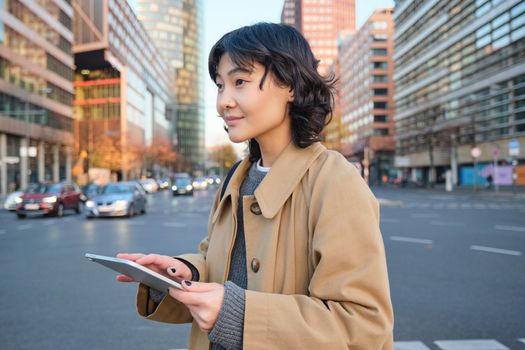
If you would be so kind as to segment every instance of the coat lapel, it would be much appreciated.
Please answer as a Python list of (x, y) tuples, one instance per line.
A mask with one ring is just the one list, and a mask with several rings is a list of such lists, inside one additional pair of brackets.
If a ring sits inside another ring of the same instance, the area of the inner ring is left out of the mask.
[(274, 217), (289, 197), (312, 163), (326, 148), (318, 142), (311, 145), (305, 148), (299, 148), (292, 141), (280, 155), (272, 166), (269, 172), (255, 191), (255, 196), (264, 217), (270, 219)]

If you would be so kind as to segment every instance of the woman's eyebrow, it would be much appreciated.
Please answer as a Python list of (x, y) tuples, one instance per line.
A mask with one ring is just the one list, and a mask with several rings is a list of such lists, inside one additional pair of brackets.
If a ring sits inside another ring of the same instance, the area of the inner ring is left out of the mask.
[[(229, 76), (233, 75), (237, 73), (246, 73), (251, 74), (252, 72), (252, 71), (246, 68), (240, 67), (236, 67), (227, 72), (227, 76)], [(216, 75), (217, 77), (221, 77), (221, 76), (218, 72)]]

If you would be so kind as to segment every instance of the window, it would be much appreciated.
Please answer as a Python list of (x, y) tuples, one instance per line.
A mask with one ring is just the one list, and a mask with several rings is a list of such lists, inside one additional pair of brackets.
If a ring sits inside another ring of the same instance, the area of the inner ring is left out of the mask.
[(387, 76), (385, 75), (373, 75), (373, 82), (387, 82)]
[(388, 67), (387, 62), (372, 62), (372, 69), (386, 69)]
[(387, 49), (381, 48), (374, 48), (371, 50), (371, 54), (374, 56), (386, 56), (387, 54)]
[(388, 107), (388, 106), (387, 102), (373, 102), (373, 108), (376, 109), (387, 109)]
[(376, 96), (384, 96), (388, 95), (388, 89), (384, 88), (375, 88), (377, 89), (373, 89), (373, 95)]
[(389, 128), (374, 128), (374, 135), (377, 136), (385, 136), (389, 134), (388, 129)]
[(385, 115), (374, 115), (374, 122), (387, 122), (387, 116)]

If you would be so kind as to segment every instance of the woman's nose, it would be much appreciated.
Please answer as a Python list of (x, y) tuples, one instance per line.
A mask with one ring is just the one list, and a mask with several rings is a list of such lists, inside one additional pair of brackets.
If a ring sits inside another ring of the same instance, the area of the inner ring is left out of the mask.
[(234, 108), (236, 104), (235, 100), (231, 94), (225, 89), (222, 92), (217, 95), (217, 107), (219, 111), (224, 110), (230, 109)]

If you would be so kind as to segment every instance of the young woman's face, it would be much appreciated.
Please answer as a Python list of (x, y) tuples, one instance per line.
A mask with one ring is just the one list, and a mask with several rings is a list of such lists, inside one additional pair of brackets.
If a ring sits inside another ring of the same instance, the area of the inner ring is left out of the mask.
[(254, 138), (261, 145), (265, 142), (272, 142), (272, 139), (277, 138), (284, 142), (283, 137), (288, 137), (288, 143), (291, 139), (290, 119), (287, 104), (293, 100), (293, 94), (288, 87), (279, 86), (272, 75), (268, 73), (261, 90), (260, 83), (265, 71), (263, 64), (255, 63), (252, 70), (247, 70), (236, 65), (232, 62), (228, 54), (224, 54), (221, 58), (218, 66), (216, 82), (218, 88), (217, 97), (217, 110), (227, 127), (230, 140), (234, 142), (242, 142)]

